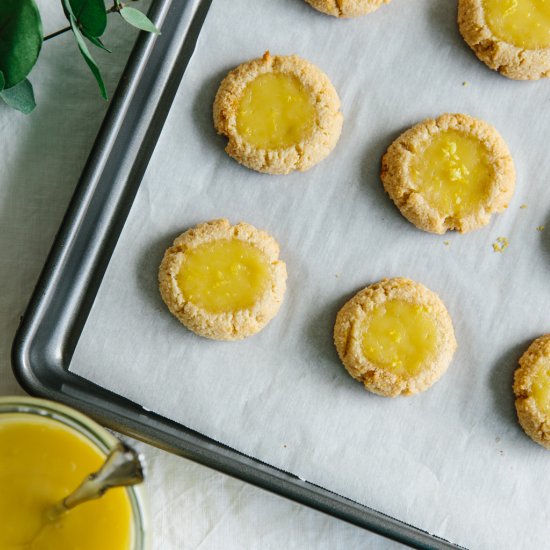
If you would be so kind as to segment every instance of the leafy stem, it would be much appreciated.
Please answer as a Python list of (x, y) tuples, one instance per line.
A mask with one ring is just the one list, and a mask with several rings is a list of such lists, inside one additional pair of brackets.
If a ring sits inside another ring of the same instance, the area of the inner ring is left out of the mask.
[(69, 26), (66, 27), (57, 31), (46, 36), (45, 36), (43, 40), (46, 41), (53, 38), (65, 33), (71, 30), (71, 27)]
[[(71, 25), (61, 29), (44, 37), (43, 41), (46, 41), (56, 37), (65, 33), (71, 31)], [(107, 14), (118, 12), (124, 7), (120, 0), (115, 0), (114, 5), (110, 8), (106, 10)]]
[(156, 34), (161, 33), (142, 11), (126, 5), (136, 0), (108, 0), (113, 5), (106, 10), (105, 0), (59, 0), (69, 25), (44, 37), (39, 9), (35, 0), (0, 0), (0, 99), (9, 106), (25, 113), (31, 112), (36, 106), (32, 85), (27, 78), (38, 58), (43, 42), (70, 31), (74, 36), (78, 48), (95, 79), (103, 98), (107, 100), (107, 91), (99, 68), (88, 45), (110, 52), (101, 39), (107, 27), (108, 14), (117, 13), (129, 24), (137, 29)]

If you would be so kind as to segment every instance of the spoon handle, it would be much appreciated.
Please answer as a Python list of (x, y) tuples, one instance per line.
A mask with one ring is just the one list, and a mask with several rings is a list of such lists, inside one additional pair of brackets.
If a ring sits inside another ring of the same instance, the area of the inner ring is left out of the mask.
[(84, 502), (99, 498), (110, 488), (138, 484), (144, 480), (143, 469), (140, 457), (137, 452), (120, 442), (111, 452), (100, 469), (86, 478), (78, 488), (61, 501), (52, 506), (48, 511), (48, 518), (54, 519), (66, 511)]

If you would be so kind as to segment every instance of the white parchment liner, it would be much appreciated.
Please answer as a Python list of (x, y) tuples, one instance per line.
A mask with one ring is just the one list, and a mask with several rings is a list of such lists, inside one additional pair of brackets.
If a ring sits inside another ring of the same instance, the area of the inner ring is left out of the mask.
[[(469, 548), (545, 548), (550, 540), (550, 453), (531, 442), (516, 423), (511, 384), (516, 361), (531, 339), (550, 330), (550, 168), (549, 139), (550, 82), (513, 82), (483, 66), (462, 41), (456, 27), (456, 2), (448, 0), (396, 0), (370, 16), (343, 22), (317, 13), (301, 0), (215, 0), (200, 39), (74, 355), (71, 370), (127, 398), (243, 452), (373, 508)], [(464, 112), (494, 123), (511, 148), (518, 174), (517, 191), (508, 211), (494, 219), (489, 227), (468, 235), (433, 236), (419, 231), (404, 220), (384, 194), (378, 175), (381, 154), (398, 134), (419, 120), (445, 112)], [(339, 92), (345, 117), (342, 138), (329, 158), (307, 173), (276, 177), (261, 175), (241, 167), (222, 152), (226, 140), (214, 134), (210, 109), (218, 84), (229, 69), (268, 50), (275, 54), (299, 54), (323, 68)], [(188, 332), (169, 314), (160, 298), (155, 277), (164, 250), (181, 231), (199, 222), (219, 217), (247, 221), (277, 237), (289, 273), (288, 290), (281, 312), (261, 334), (236, 344), (206, 341)], [(331, 340), (336, 310), (358, 289), (383, 277), (409, 276), (439, 293), (453, 317), (459, 348), (448, 373), (428, 392), (410, 398), (386, 399), (370, 395), (341, 368)], [(508, 237), (511, 245), (500, 255), (490, 245), (500, 236)]]

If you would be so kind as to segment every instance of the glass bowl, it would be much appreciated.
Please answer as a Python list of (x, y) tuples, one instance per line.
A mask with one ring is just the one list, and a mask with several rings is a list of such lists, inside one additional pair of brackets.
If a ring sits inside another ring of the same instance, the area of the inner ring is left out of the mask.
[[(37, 415), (43, 419), (47, 418), (53, 422), (62, 424), (66, 427), (77, 432), (106, 456), (117, 445), (118, 440), (104, 428), (86, 416), (67, 406), (47, 400), (27, 397), (9, 396), (11, 397), (0, 397), (0, 417), (7, 414), (12, 415), (16, 414)], [(129, 550), (147, 550), (149, 546), (147, 534), (147, 517), (143, 486), (133, 486), (125, 488), (131, 505), (132, 513), (132, 542)]]

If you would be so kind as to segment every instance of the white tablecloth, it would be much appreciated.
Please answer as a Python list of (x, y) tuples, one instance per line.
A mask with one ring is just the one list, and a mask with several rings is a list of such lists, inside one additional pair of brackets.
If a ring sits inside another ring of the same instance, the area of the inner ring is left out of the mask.
[[(104, 115), (107, 105), (100, 97), (94, 81), (78, 52), (69, 33), (45, 43), (38, 63), (30, 76), (35, 89), (38, 107), (28, 118), (0, 104), (0, 150), (3, 165), (0, 173), (0, 395), (23, 394), (11, 371), (10, 348), (17, 325), (27, 303)], [(402, 546), (198, 465), (141, 443), (135, 443), (145, 455), (148, 465), (147, 487), (152, 535), (152, 549), (166, 550), (175, 549), (347, 549), (361, 548), (396, 550)], [(93, 51), (102, 70), (108, 90), (112, 94), (133, 44), (135, 33), (111, 14), (110, 29), (104, 40), (114, 53)], [(59, 1), (39, 0), (46, 35), (66, 25)]]

